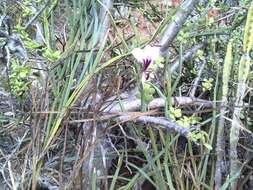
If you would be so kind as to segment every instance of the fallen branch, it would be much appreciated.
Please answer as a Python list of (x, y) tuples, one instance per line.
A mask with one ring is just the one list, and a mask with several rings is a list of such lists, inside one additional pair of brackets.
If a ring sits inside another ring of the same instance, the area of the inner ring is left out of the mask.
[(117, 117), (117, 120), (125, 122), (127, 121), (136, 122), (144, 124), (153, 124), (161, 126), (165, 129), (169, 130), (173, 130), (179, 133), (179, 134), (184, 136), (188, 138), (190, 137), (190, 128), (183, 127), (163, 117), (144, 116), (140, 116), (133, 119), (134, 118), (130, 115), (123, 115), (125, 116), (121, 116)]
[[(132, 99), (123, 100), (121, 101), (121, 105), (119, 102), (113, 103), (114, 104), (104, 106), (104, 108), (102, 108), (103, 112), (115, 113), (116, 112), (126, 111), (130, 112), (131, 111), (135, 111), (140, 110), (141, 106), (141, 100), (136, 98), (134, 99), (130, 98)], [(213, 107), (213, 103), (210, 101), (205, 100), (197, 98), (189, 97), (173, 97), (172, 100), (172, 105), (176, 105), (180, 106), (185, 105), (191, 105), (207, 107)], [(152, 109), (160, 108), (165, 106), (165, 100), (162, 98), (156, 98), (152, 100), (148, 105), (149, 110)], [(123, 109), (123, 110), (121, 109), (122, 107)]]

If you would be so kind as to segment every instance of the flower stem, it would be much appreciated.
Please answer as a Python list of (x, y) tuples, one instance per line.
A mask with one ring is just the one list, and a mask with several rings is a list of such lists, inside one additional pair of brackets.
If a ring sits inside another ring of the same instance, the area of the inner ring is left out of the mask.
[(165, 91), (166, 96), (165, 111), (165, 117), (169, 119), (170, 118), (169, 115), (169, 110), (171, 106), (171, 97), (172, 93), (171, 84), (171, 74), (170, 65), (168, 63), (168, 57), (166, 57), (165, 68), (165, 84), (164, 84), (166, 92)]
[(145, 101), (145, 97), (144, 82), (143, 78), (142, 76), (140, 86), (141, 100), (141, 111), (143, 112), (147, 111), (147, 102)]

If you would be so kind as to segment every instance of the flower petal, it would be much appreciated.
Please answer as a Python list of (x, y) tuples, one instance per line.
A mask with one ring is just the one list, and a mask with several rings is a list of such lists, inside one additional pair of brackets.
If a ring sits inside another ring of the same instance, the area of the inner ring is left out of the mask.
[(143, 65), (142, 72), (145, 72), (151, 63), (153, 61), (150, 59), (144, 59), (143, 61)]
[(143, 48), (145, 49), (136, 48), (132, 50), (132, 53), (135, 58), (140, 62), (143, 62), (143, 60), (151, 60), (151, 64), (152, 63), (158, 59), (160, 56), (161, 58), (160, 52), (160, 48), (158, 47), (153, 47), (149, 45), (148, 45)]
[(152, 60), (152, 62), (156, 61), (161, 55), (160, 54), (160, 48), (158, 47), (153, 47), (149, 45), (148, 45), (144, 48), (144, 52), (145, 56), (146, 57)]
[(143, 59), (145, 59), (144, 55), (144, 51), (142, 49), (138, 48), (134, 48), (132, 51), (132, 55), (136, 58), (138, 62), (142, 62)]
[(154, 61), (158, 60), (157, 59), (161, 57), (160, 50), (160, 48), (158, 47), (152, 47), (151, 59)]

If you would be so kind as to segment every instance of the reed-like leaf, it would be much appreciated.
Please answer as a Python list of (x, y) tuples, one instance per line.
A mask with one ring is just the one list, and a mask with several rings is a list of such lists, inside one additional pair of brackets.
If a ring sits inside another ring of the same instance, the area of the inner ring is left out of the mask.
[(225, 149), (224, 130), (225, 119), (224, 116), (225, 116), (227, 100), (228, 90), (229, 89), (228, 84), (230, 77), (232, 62), (233, 57), (232, 56), (232, 45), (233, 43), (231, 39), (229, 43), (228, 43), (226, 55), (224, 62), (222, 77), (222, 97), (220, 113), (219, 123), (217, 131), (217, 141), (216, 145), (217, 157), (216, 164), (215, 179), (216, 189), (220, 189), (222, 184), (222, 177), (224, 173), (225, 157)]
[[(252, 37), (253, 39), (253, 0), (248, 11), (247, 19), (245, 27), (243, 45), (243, 54), (241, 58), (239, 63), (238, 74), (238, 82), (236, 95), (235, 106), (233, 114), (233, 118), (231, 126), (230, 135), (230, 176), (238, 176), (240, 175), (236, 175), (240, 169), (240, 165), (239, 164), (237, 148), (239, 139), (240, 131), (241, 124), (240, 117), (241, 111), (243, 104), (243, 98), (244, 98), (247, 86), (247, 82), (250, 70), (250, 66), (252, 61), (250, 56), (249, 53), (252, 49), (253, 42)], [(237, 183), (238, 179), (234, 179), (230, 186), (232, 190), (236, 190), (237, 188)]]

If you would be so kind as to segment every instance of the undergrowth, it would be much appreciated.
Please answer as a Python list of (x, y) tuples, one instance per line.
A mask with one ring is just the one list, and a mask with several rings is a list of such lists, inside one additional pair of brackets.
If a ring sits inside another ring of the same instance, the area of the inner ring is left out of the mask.
[(0, 2), (0, 79), (0, 189), (107, 189), (111, 190), (150, 189), (168, 190), (199, 189), (253, 189), (253, 140), (252, 133), (253, 129), (252, 90), (253, 2), (248, 0), (232, 1), (165, 0), (155, 1), (68, 0), (39, 0), (5, 1)]

